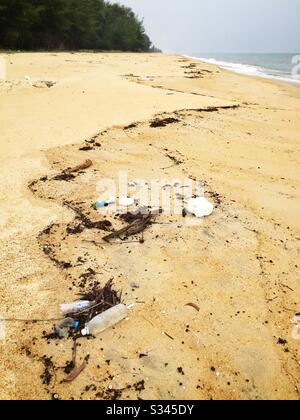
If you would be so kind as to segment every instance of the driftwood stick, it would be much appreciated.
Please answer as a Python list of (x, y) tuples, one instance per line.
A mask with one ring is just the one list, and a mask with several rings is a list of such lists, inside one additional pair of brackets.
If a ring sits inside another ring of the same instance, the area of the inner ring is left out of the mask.
[(108, 235), (104, 237), (103, 238), (104, 241), (108, 242), (112, 239), (124, 234), (126, 235), (126, 237), (137, 234), (144, 231), (151, 222), (152, 216), (153, 215), (149, 215), (142, 218), (143, 219), (136, 220), (132, 223), (125, 227)]
[(74, 369), (67, 377), (64, 381), (65, 382), (71, 382), (77, 378), (86, 367), (87, 365), (86, 361), (84, 361), (79, 367), (75, 367)]
[(66, 172), (73, 173), (73, 172), (77, 172), (81, 170), (87, 169), (92, 166), (92, 161), (89, 159), (87, 160), (82, 164), (72, 168), (66, 170)]

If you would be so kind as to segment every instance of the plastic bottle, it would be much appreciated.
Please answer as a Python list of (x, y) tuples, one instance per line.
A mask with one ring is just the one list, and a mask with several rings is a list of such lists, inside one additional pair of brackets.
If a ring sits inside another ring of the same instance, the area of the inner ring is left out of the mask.
[(89, 335), (95, 335), (115, 325), (124, 319), (128, 316), (128, 311), (127, 307), (123, 304), (119, 304), (100, 314), (87, 323), (84, 330), (82, 330), (82, 336)]
[(99, 200), (91, 204), (93, 205), (90, 206), (96, 210), (98, 209), (107, 207), (113, 204), (114, 204), (114, 199), (112, 198), (107, 201), (105, 201)]
[(101, 208), (109, 206), (109, 203), (104, 201), (98, 201), (95, 203), (96, 207), (97, 208)]
[(72, 314), (83, 311), (83, 310), (87, 309), (95, 304), (95, 302), (81, 300), (71, 303), (62, 304), (60, 307), (60, 308), (63, 315)]

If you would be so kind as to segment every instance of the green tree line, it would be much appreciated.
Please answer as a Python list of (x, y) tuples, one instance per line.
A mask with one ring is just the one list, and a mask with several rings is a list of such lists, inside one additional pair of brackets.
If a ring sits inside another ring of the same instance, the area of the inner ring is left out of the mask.
[(34, 50), (80, 50), (84, 49), (103, 50), (139, 51), (148, 51), (151, 47), (151, 42), (145, 31), (142, 23), (130, 8), (102, 0), (0, 0), (0, 48), (5, 49)]

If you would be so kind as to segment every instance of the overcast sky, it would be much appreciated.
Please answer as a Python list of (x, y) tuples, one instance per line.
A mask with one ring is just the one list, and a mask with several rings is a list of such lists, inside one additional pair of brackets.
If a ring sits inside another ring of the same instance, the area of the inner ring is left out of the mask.
[(167, 52), (192, 53), (264, 53), (281, 52), (300, 53), (300, 0), (120, 0), (117, 2), (131, 7), (144, 21), (147, 32), (155, 45)]

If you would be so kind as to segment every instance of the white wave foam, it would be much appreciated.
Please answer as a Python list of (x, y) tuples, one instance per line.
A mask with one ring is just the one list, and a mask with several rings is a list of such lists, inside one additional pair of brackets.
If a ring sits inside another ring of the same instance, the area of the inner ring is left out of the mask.
[(248, 65), (240, 63), (236, 63), (228, 62), (217, 60), (213, 58), (206, 58), (190, 56), (185, 55), (185, 57), (215, 65), (219, 66), (221, 68), (232, 71), (236, 73), (259, 77), (291, 83), (300, 84), (300, 80), (292, 77), (287, 77), (280, 75), (281, 76), (268, 73), (269, 70), (265, 68)]

